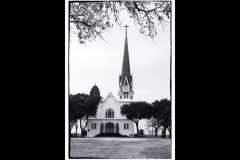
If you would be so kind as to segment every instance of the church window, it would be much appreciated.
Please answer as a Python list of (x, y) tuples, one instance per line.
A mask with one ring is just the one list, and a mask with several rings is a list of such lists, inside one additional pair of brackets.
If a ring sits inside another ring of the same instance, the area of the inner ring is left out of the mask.
[(124, 98), (128, 98), (128, 93), (126, 92), (124, 92)]
[(92, 123), (92, 129), (96, 129), (96, 123)]
[(124, 129), (129, 129), (129, 124), (128, 123), (124, 123)]
[(130, 99), (132, 99), (132, 96), (130, 96)]
[(120, 99), (122, 99), (122, 96), (120, 96)]
[(109, 110), (107, 114), (109, 118), (110, 117), (111, 119), (111, 110)]
[(114, 111), (112, 109), (108, 109), (105, 113), (105, 118), (114, 118)]

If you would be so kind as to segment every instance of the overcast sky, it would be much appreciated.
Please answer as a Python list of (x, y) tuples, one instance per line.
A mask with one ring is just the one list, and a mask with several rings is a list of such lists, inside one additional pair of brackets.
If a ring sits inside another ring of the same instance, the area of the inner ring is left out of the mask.
[[(125, 31), (118, 26), (115, 25), (109, 32), (105, 32), (103, 35), (107, 43), (102, 40), (98, 39), (99, 41), (87, 42), (85, 46), (79, 43), (77, 35), (72, 34), (70, 38), (70, 58), (69, 62), (70, 68), (70, 94), (83, 93), (90, 94), (90, 90), (94, 86), (95, 82), (100, 91), (101, 96), (105, 98), (111, 91), (118, 100), (119, 82), (119, 75), (121, 74), (124, 49), (125, 35)], [(130, 19), (128, 14), (122, 14), (122, 23), (128, 25), (128, 44), (131, 73), (133, 77), (133, 86), (134, 94), (133, 99), (136, 101), (146, 101), (151, 103), (155, 100), (159, 100), (165, 98), (170, 98), (170, 24), (165, 25), (163, 29), (162, 25), (157, 25), (157, 35), (153, 40), (149, 37), (144, 35), (139, 32), (140, 27), (134, 24), (133, 19)]]

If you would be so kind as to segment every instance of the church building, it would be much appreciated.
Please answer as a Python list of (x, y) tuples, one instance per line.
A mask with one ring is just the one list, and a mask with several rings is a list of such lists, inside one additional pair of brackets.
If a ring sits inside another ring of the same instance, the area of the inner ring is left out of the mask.
[[(128, 119), (120, 113), (120, 107), (125, 104), (129, 104), (134, 101), (133, 100), (134, 93), (133, 88), (133, 79), (130, 70), (130, 66), (128, 46), (127, 35), (127, 27), (129, 26), (125, 26), (126, 28), (126, 33), (124, 51), (122, 67), (122, 72), (120, 76), (119, 77), (119, 84), (118, 99), (110, 92), (106, 98), (98, 105), (98, 108), (96, 117), (93, 117), (89, 118), (87, 128), (87, 137), (93, 137), (99, 134), (100, 133), (118, 133), (122, 135), (130, 136), (134, 134), (134, 125), (133, 121)], [(99, 95), (100, 95), (100, 93), (99, 89), (96, 85), (94, 85), (90, 92), (90, 96)]]

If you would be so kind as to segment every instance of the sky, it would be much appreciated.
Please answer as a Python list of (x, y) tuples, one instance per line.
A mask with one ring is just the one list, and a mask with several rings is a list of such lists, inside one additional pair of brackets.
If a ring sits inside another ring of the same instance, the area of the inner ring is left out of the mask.
[[(83, 93), (89, 94), (92, 87), (96, 84), (100, 91), (101, 96), (105, 99), (110, 92), (118, 99), (119, 83), (119, 75), (121, 75), (124, 50), (125, 36), (125, 30), (122, 30), (119, 26), (115, 25), (109, 32), (105, 32), (103, 36), (107, 43), (101, 39), (97, 39), (97, 41), (87, 42), (86, 45), (80, 44), (76, 34), (71, 34), (70, 38), (69, 63), (70, 68), (69, 69), (70, 78), (69, 80), (70, 94)], [(123, 13), (120, 17), (123, 23), (123, 27), (126, 23), (129, 26), (127, 30), (128, 34), (128, 45), (130, 64), (130, 70), (133, 77), (133, 90), (134, 92), (133, 101), (145, 101), (149, 103), (166, 98), (170, 99), (170, 24), (165, 25), (164, 28), (160, 25), (156, 26), (157, 32), (157, 36), (153, 39), (140, 33), (138, 25), (135, 25), (133, 19), (130, 19), (128, 13)], [(141, 119), (139, 122), (139, 128), (145, 130), (145, 133), (148, 133), (145, 125), (146, 121)], [(136, 134), (136, 127), (134, 124), (134, 131)], [(74, 128), (71, 132), (75, 132)]]
[[(70, 41), (70, 51), (69, 53), (70, 57), (69, 61), (70, 79), (69, 83), (70, 85), (70, 94), (83, 93), (90, 94), (90, 90), (94, 86), (95, 82), (100, 91), (101, 97), (106, 98), (111, 91), (118, 100), (119, 82), (119, 75), (121, 74), (125, 39), (125, 30), (122, 30), (119, 26), (115, 25), (109, 32), (105, 32), (103, 36), (107, 43), (105, 41), (98, 39), (92, 42), (87, 42), (86, 45), (80, 44), (76, 34), (71, 34)], [(121, 18), (123, 25), (127, 24), (129, 26), (127, 30), (128, 34), (128, 44), (131, 73), (133, 77), (133, 90), (134, 92), (133, 101), (145, 101), (149, 103), (166, 98), (170, 99), (170, 24), (165, 25), (163, 29), (162, 25), (157, 25), (157, 36), (152, 40), (149, 36), (145, 36), (139, 32), (140, 27), (134, 24), (133, 19), (130, 19), (128, 14), (122, 13)]]

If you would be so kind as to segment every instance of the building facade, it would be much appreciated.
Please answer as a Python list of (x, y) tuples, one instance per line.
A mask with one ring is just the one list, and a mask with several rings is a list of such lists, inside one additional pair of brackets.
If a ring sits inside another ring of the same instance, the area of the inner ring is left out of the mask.
[[(97, 114), (95, 118), (91, 117), (88, 121), (87, 130), (87, 137), (93, 137), (101, 133), (118, 133), (122, 135), (125, 135), (130, 136), (134, 134), (134, 126), (133, 121), (128, 119), (120, 113), (120, 107), (125, 104), (129, 104), (134, 101), (133, 100), (134, 93), (133, 88), (133, 79), (132, 75), (130, 71), (130, 66), (128, 46), (127, 33), (127, 27), (129, 26), (125, 26), (126, 28), (126, 33), (124, 49), (122, 68), (122, 72), (119, 76), (119, 86), (118, 99), (110, 92), (108, 95), (98, 106)], [(100, 95), (100, 93), (99, 89), (96, 85), (91, 89), (90, 94), (91, 96), (96, 95)]]

